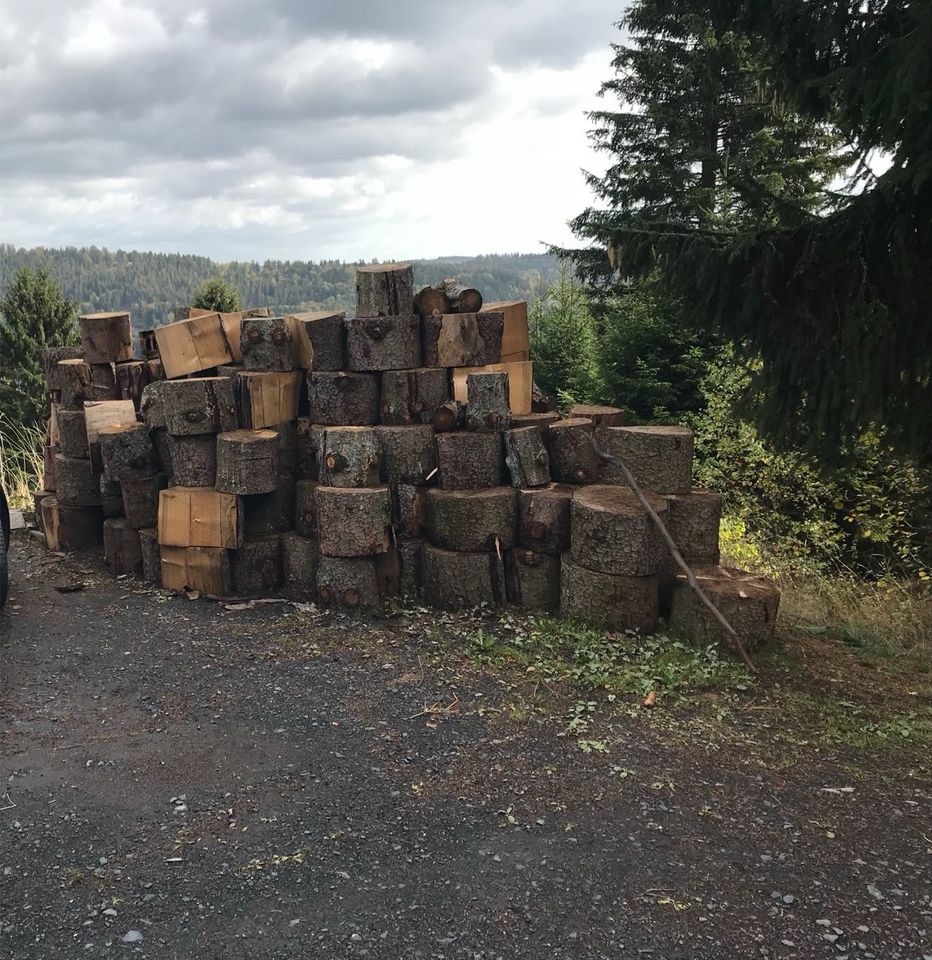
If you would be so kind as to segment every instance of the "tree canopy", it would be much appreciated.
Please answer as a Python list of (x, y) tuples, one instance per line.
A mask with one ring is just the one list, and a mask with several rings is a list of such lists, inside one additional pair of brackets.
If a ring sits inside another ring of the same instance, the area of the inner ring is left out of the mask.
[(192, 305), (199, 308), (228, 313), (237, 311), (242, 309), (242, 300), (234, 285), (216, 276), (207, 280), (196, 290), (192, 300)]

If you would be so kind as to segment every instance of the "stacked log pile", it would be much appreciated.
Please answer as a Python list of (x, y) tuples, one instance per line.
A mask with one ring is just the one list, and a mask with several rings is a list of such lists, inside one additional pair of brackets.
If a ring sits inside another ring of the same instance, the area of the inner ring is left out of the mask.
[(37, 511), (50, 548), (69, 551), (102, 542), (113, 573), (137, 575), (171, 590), (245, 596), (280, 594), (347, 612), (377, 612), (393, 595), (420, 598), (433, 607), (454, 610), (511, 603), (533, 610), (552, 610), (616, 630), (654, 631), (662, 615), (699, 643), (716, 637), (715, 626), (694, 601), (648, 513), (605, 452), (626, 463), (685, 557), (757, 643), (772, 633), (779, 593), (762, 579), (717, 567), (721, 497), (692, 487), (692, 433), (685, 427), (631, 427), (618, 408), (577, 404), (565, 415), (533, 411), (526, 303), (483, 304), (481, 292), (450, 280), (416, 293), (410, 265), (394, 263), (359, 268), (356, 316), (323, 312), (274, 317), (262, 309), (230, 315), (190, 309), (179, 311), (175, 322), (141, 334), (134, 358), (125, 312), (81, 316), (82, 348), (51, 348), (44, 359), (52, 402), (44, 490), (36, 494)]

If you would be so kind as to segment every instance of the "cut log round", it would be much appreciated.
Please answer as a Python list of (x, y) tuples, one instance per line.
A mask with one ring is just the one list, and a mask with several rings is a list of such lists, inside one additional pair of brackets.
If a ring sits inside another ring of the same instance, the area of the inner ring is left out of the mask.
[(125, 423), (102, 426), (98, 433), (98, 438), (104, 474), (110, 479), (119, 482), (147, 477), (158, 472), (159, 466), (154, 446), (151, 440), (148, 428), (143, 423)]
[(296, 469), (298, 477), (306, 479), (318, 479), (320, 470), (320, 458), (323, 441), (323, 435), (324, 427), (312, 423), (309, 418), (302, 418), (297, 421), (296, 430)]
[(406, 484), (393, 484), (390, 489), (391, 509), (391, 522), (395, 540), (399, 542), (408, 539), (420, 539), (422, 532), (422, 527), (425, 509), (424, 502), (424, 493), (426, 487)]
[[(620, 576), (639, 577), (657, 574), (666, 549), (654, 523), (633, 492), (629, 488), (606, 485), (594, 485), (576, 491), (571, 508), (571, 557), (574, 563), (592, 570)], [(644, 496), (662, 520), (667, 516), (668, 504), (663, 498), (648, 492)]]
[(435, 286), (441, 290), (449, 303), (451, 312), (460, 313), (476, 313), (480, 311), (483, 304), (483, 297), (479, 290), (469, 287), (453, 278), (446, 278)]
[(462, 427), (465, 422), (466, 405), (452, 399), (442, 403), (434, 409), (431, 420), (434, 430), (438, 433), (452, 432)]
[(91, 464), (88, 459), (69, 458), (57, 453), (55, 460), (56, 495), (59, 503), (66, 506), (90, 506), (101, 507), (99, 480), (92, 470)]
[(376, 374), (352, 372), (330, 372), (322, 371), (308, 373), (309, 417), (312, 423), (323, 425), (369, 425), (379, 423), (379, 378)]
[(60, 449), (59, 445), (43, 445), (43, 488), (54, 493), (57, 489), (57, 475), (55, 458), (60, 454)]
[(62, 410), (57, 412), (57, 419), (59, 435), (58, 444), (63, 455), (75, 458), (89, 458), (85, 412), (81, 410)]
[(110, 363), (90, 364), (91, 378), (90, 399), (96, 401), (107, 401), (120, 399), (119, 388), (116, 381), (114, 366)]
[(56, 366), (61, 360), (84, 360), (83, 349), (79, 346), (51, 346), (41, 352), (41, 359), (43, 374), (50, 389), (55, 390), (62, 390), (61, 372)]
[(318, 545), (315, 539), (304, 537), (295, 532), (289, 532), (282, 535), (283, 593), (290, 599), (302, 602), (312, 601), (316, 596), (316, 584), (319, 555)]
[[(607, 453), (620, 459), (625, 463), (640, 487), (664, 494), (684, 494), (690, 492), (692, 485), (693, 431), (684, 426), (636, 426), (632, 427), (609, 427), (600, 432), (599, 439)], [(619, 466), (609, 463), (605, 469), (604, 477), (606, 482), (624, 484), (625, 480)]]
[(139, 534), (137, 530), (127, 525), (122, 518), (104, 520), (103, 526), (104, 554), (106, 563), (114, 575), (127, 575), (142, 576), (142, 555)]
[(422, 587), (425, 600), (429, 605), (443, 609), (454, 610), (471, 609), (481, 604), (498, 605), (504, 602), (506, 594), (503, 564), (494, 550), (490, 552), (471, 553), (450, 551), (425, 543), (421, 553)]
[(135, 529), (156, 527), (158, 522), (158, 512), (159, 492), (167, 487), (166, 477), (162, 472), (148, 477), (140, 479), (123, 481), (120, 486), (122, 498), (122, 509), (127, 525)]
[(518, 494), (519, 514), (519, 541), (521, 545), (536, 552), (558, 555), (569, 550), (571, 539), (571, 503), (577, 487), (552, 483), (540, 488), (520, 490)]
[(560, 601), (560, 580), (561, 558), (556, 555), (544, 554), (521, 548), (516, 548), (508, 552), (506, 566), (508, 597), (510, 602), (527, 609), (546, 610), (557, 609)]
[(150, 379), (149, 364), (144, 360), (135, 360), (116, 364), (116, 381), (120, 399), (127, 399), (132, 400), (136, 409), (140, 409), (143, 391)]
[(561, 596), (560, 611), (562, 615), (575, 618), (592, 625), (618, 630), (638, 630), (645, 634), (656, 631), (658, 618), (658, 576), (631, 577), (593, 571), (575, 564), (567, 557), (563, 557), (561, 571)]
[(240, 547), (231, 554), (231, 567), (233, 588), (236, 595), (246, 597), (267, 595), (277, 591), (283, 586), (282, 544), (280, 535), (245, 539)]
[(382, 606), (375, 557), (331, 557), (320, 555), (317, 574), (317, 598), (319, 604), (349, 613), (378, 610)]
[(421, 358), (420, 339), (420, 322), (413, 313), (397, 316), (361, 316), (345, 320), (348, 368), (354, 371), (373, 371), (402, 370), (419, 367)]
[(512, 485), (519, 488), (546, 486), (550, 481), (549, 456), (543, 442), (540, 429), (534, 425), (520, 428), (508, 430), (504, 434), (505, 461), (511, 476)]
[(42, 527), (48, 548), (55, 551), (72, 552), (95, 546), (102, 542), (104, 518), (100, 506), (71, 506), (60, 503), (55, 496), (44, 498), (41, 505), (43, 513)]
[(317, 519), (316, 490), (319, 485), (317, 481), (308, 479), (302, 479), (297, 481), (295, 489), (295, 530), (301, 537), (316, 537), (318, 526)]
[(422, 319), (423, 365), (429, 367), (449, 367), (482, 366), (500, 362), (503, 325), (502, 313), (452, 313), (438, 316), (427, 316)]
[[(735, 630), (747, 649), (756, 649), (772, 639), (776, 623), (781, 593), (768, 579), (743, 571), (711, 565), (694, 568), (694, 575), (702, 589)], [(688, 584), (684, 574), (679, 574), (675, 584), (668, 627), (702, 647), (717, 642), (732, 648), (721, 627)]]
[(84, 401), (95, 399), (91, 379), (91, 366), (82, 359), (64, 359), (56, 363), (54, 367), (55, 372), (53, 378), (56, 385), (55, 389), (60, 390), (60, 403), (64, 409), (82, 409)]
[(436, 465), (436, 455), (433, 429), (429, 426), (381, 426), (376, 428), (381, 455), (382, 478), (389, 483), (418, 485), (428, 482), (426, 478), (434, 472)]
[(449, 375), (445, 369), (423, 368), (384, 371), (381, 380), (381, 422), (388, 425), (430, 424), (435, 410), (449, 399)]
[(664, 496), (668, 503), (668, 511), (664, 518), (666, 526), (684, 559), (691, 560), (703, 560), (717, 565), (719, 552), (719, 531), (722, 512), (722, 496), (713, 492), (694, 488), (690, 493)]
[(486, 489), (472, 490), (451, 490), (430, 487), (425, 493), (425, 527), (431, 543), (446, 549), (471, 552), (497, 550), (501, 552), (515, 544), (517, 525), (517, 501), (515, 489), (501, 486)]
[(352, 557), (371, 556), (386, 551), (389, 545), (388, 530), (390, 522), (389, 497), (388, 487), (366, 488), (341, 488), (318, 486), (315, 493), (317, 509), (319, 543), (321, 555), (331, 557)]
[(421, 595), (422, 589), (422, 559), (423, 541), (415, 539), (398, 542), (397, 549), (400, 569), (399, 574), (399, 593), (402, 597), (415, 598)]
[(573, 404), (570, 409), (569, 418), (584, 418), (592, 420), (594, 428), (620, 426), (624, 425), (624, 412), (619, 408), (610, 406), (587, 404)]
[(422, 318), (427, 316), (447, 314), (453, 312), (448, 298), (443, 290), (437, 286), (426, 286), (415, 296), (415, 309), (418, 316)]
[(101, 506), (105, 519), (110, 519), (122, 517), (124, 513), (123, 502), (123, 496), (121, 486), (118, 482), (110, 480), (104, 475), (100, 475), (99, 482)]
[[(160, 381), (157, 396), (164, 410), (164, 425), (172, 435), (190, 435), (225, 432), (236, 429), (238, 420), (232, 379), (223, 377), (202, 377), (183, 380)], [(152, 384), (144, 390), (144, 397), (148, 397)]]
[(516, 429), (530, 426), (534, 426), (538, 428), (545, 442), (548, 435), (550, 425), (561, 420), (559, 414), (555, 411), (544, 412), (532, 413), (512, 416), (512, 428)]
[(327, 427), (324, 431), (320, 467), (320, 480), (322, 484), (333, 487), (373, 487), (379, 485), (381, 457), (379, 440), (375, 427), (346, 426), (342, 427)]
[(99, 364), (131, 359), (133, 355), (131, 321), (130, 314), (125, 312), (108, 312), (80, 315), (78, 321), (84, 357), (88, 363)]
[(152, 528), (139, 530), (142, 572), (142, 579), (148, 582), (161, 585), (161, 556), (156, 529)]
[(585, 418), (574, 418), (559, 421), (550, 425), (548, 436), (550, 459), (550, 468), (553, 479), (559, 482), (579, 484), (596, 482), (601, 475), (603, 465), (594, 443), (592, 421)]
[(167, 428), (165, 394), (168, 388), (168, 382), (163, 380), (155, 380), (145, 386), (142, 393), (139, 411), (143, 420), (151, 430)]
[(283, 316), (273, 318), (243, 318), (241, 322), (240, 345), (243, 365), (246, 370), (269, 372), (286, 372), (294, 370), (294, 347), (291, 326)]
[(440, 486), (449, 489), (470, 489), (499, 486), (503, 476), (502, 441), (500, 433), (472, 433), (460, 431), (436, 435), (437, 459), (439, 471), (438, 480)]
[(277, 431), (264, 429), (260, 430), (237, 430), (219, 434), (217, 438), (217, 457), (216, 488), (220, 492), (238, 495), (268, 493), (274, 490), (278, 484), (279, 440)]
[(215, 434), (202, 434), (187, 436), (178, 436), (166, 434), (173, 481), (176, 485), (193, 487), (197, 486), (214, 487), (216, 480), (216, 460), (217, 440)]
[(509, 401), (509, 380), (507, 372), (484, 372), (467, 375), (467, 403), (465, 419), (465, 428), (475, 431), (487, 432), (510, 429), (511, 415)]
[(245, 534), (247, 538), (265, 536), (287, 532), (295, 526), (295, 509), (296, 497), (295, 482), (293, 478), (286, 477), (280, 479), (276, 488), (272, 492), (245, 496), (243, 506)]
[[(356, 315), (362, 317), (389, 316), (389, 317), (414, 315), (414, 287), (412, 266), (407, 263), (387, 263), (383, 264), (361, 266), (357, 268), (356, 277), (357, 306)], [(407, 366), (416, 366), (416, 362)]]
[(295, 319), (302, 325), (304, 334), (310, 345), (312, 356), (309, 369), (315, 371), (339, 371), (345, 367), (345, 330), (344, 326), (345, 312), (330, 314), (296, 315)]

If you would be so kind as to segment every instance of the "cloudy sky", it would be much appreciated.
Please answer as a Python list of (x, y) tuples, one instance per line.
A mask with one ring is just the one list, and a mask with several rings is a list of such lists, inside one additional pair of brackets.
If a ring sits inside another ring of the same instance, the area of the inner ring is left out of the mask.
[(137, 0), (0, 0), (0, 240), (24, 246), (87, 245), (200, 253), (220, 259), (404, 258), (540, 250), (540, 243), (568, 240), (565, 221), (589, 202), (579, 169), (599, 169), (602, 161), (588, 149), (584, 111), (598, 105), (596, 90), (607, 76), (621, 0), (471, 0), (467, 3), (438, 0)]

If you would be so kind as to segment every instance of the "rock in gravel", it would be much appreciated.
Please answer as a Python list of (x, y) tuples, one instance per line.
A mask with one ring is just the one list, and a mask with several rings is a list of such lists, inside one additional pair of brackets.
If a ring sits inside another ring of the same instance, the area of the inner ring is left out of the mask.
[(125, 943), (135, 943), (143, 941), (143, 934), (137, 930), (130, 930), (120, 939)]

